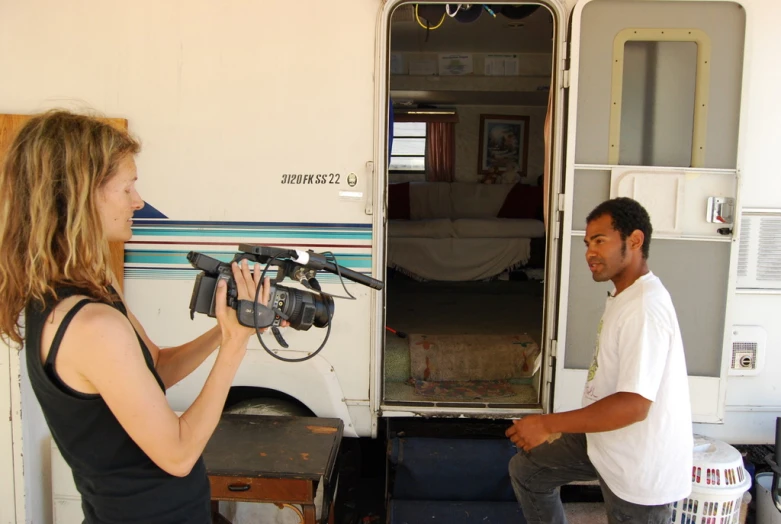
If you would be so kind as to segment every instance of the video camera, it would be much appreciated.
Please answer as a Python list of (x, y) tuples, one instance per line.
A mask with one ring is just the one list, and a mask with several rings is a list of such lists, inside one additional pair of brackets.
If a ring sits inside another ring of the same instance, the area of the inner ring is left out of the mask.
[[(236, 309), (239, 322), (244, 326), (257, 328), (276, 327), (285, 319), (296, 330), (307, 330), (313, 325), (320, 328), (328, 326), (334, 315), (334, 296), (322, 292), (316, 277), (317, 271), (324, 270), (380, 291), (383, 286), (382, 282), (338, 265), (335, 258), (332, 263), (325, 255), (309, 251), (288, 250), (267, 246), (240, 244), (238, 252), (229, 264), (200, 253), (192, 251), (187, 254), (188, 261), (202, 272), (197, 275), (190, 303), (191, 319), (197, 311), (215, 318), (217, 282), (221, 279), (225, 280), (228, 287), (227, 299), (229, 307)], [(272, 281), (268, 307), (253, 300), (238, 300), (237, 290), (231, 267), (232, 262), (239, 262), (245, 259), (250, 263), (266, 264), (264, 275), (269, 265), (278, 266), (277, 276)], [(283, 286), (279, 283), (287, 276), (315, 292)], [(275, 336), (280, 339), (275, 328)]]

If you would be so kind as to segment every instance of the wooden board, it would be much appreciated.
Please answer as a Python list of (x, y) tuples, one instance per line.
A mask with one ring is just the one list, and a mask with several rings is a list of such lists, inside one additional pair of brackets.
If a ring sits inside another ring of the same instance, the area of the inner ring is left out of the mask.
[[(21, 127), (34, 115), (0, 114), (0, 164), (2, 164), (7, 151)], [(110, 242), (109, 246), (111, 254), (111, 265), (120, 287), (121, 292), (124, 288), (124, 242)], [(127, 130), (128, 124), (127, 119), (109, 118), (102, 120), (119, 129)]]
[(227, 414), (222, 416), (217, 428), (205, 448), (203, 458), (209, 476), (285, 478), (317, 481), (322, 477), (329, 478), (333, 470), (343, 431), (342, 419)]

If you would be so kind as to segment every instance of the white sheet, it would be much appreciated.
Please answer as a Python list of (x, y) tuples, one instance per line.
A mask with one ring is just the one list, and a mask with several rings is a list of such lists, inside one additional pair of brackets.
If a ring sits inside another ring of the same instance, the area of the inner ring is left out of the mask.
[(479, 280), (495, 276), (510, 268), (524, 264), (529, 261), (531, 250), (531, 240), (526, 238), (392, 238), (388, 242), (388, 264), (409, 274), (429, 280), (460, 281)]
[(454, 236), (461, 238), (483, 238), (487, 237), (496, 238), (535, 238), (544, 237), (545, 233), (544, 225), (542, 221), (530, 219), (478, 218), (471, 218), (469, 219), (457, 219), (453, 221)]

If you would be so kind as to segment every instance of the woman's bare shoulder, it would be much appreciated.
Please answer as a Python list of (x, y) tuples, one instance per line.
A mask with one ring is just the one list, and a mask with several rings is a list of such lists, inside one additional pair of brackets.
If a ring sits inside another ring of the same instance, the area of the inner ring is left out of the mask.
[(110, 305), (95, 301), (86, 304), (72, 318), (62, 341), (63, 345), (62, 349), (79, 359), (84, 358), (90, 359), (97, 358), (102, 358), (116, 352), (126, 350), (132, 353), (137, 353), (138, 342), (131, 323), (126, 316)]
[(79, 313), (73, 317), (70, 328), (81, 332), (92, 337), (105, 335), (120, 336), (123, 334), (133, 335), (133, 331), (131, 323), (125, 315), (112, 306), (101, 302), (92, 302), (85, 305)]
[[(73, 389), (86, 394), (94, 394), (100, 392), (94, 383), (95, 374), (105, 374), (114, 375), (136, 364), (142, 357), (135, 334), (129, 320), (119, 311), (110, 305), (95, 301), (86, 304), (72, 317), (60, 343), (55, 365), (60, 379)], [(63, 301), (61, 311), (55, 310), (52, 323), (44, 327), (42, 343), (42, 360), (46, 360), (56, 332), (68, 311), (81, 301), (77, 296), (73, 301), (70, 297)]]

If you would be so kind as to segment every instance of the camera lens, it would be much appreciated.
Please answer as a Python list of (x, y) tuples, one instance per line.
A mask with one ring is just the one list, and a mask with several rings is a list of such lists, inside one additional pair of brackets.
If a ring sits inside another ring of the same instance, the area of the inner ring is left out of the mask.
[(276, 285), (275, 298), (281, 298), (284, 303), (283, 311), (287, 316), (291, 327), (298, 330), (307, 330), (313, 325), (319, 328), (327, 326), (334, 313), (334, 301), (332, 297), (313, 293), (308, 291)]
[(329, 295), (313, 295), (316, 310), (313, 324), (319, 328), (326, 327), (334, 314), (334, 299)]

